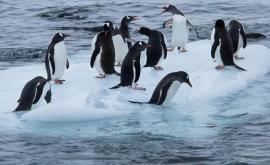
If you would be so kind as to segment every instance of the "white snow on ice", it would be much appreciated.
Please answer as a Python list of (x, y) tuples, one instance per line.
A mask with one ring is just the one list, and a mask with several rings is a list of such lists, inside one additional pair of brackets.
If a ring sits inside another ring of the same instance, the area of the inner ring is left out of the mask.
[[(97, 74), (95, 70), (91, 69), (88, 61), (78, 63), (70, 62), (70, 69), (65, 71), (64, 79), (67, 81), (62, 85), (52, 85), (52, 101), (49, 105), (45, 103), (34, 108), (21, 116), (21, 120), (35, 121), (58, 122), (72, 122), (98, 120), (126, 115), (130, 109), (137, 109), (143, 106), (150, 106), (148, 105), (133, 105), (126, 100), (148, 101), (153, 91), (157, 84), (166, 74), (176, 71), (186, 71), (189, 75), (193, 88), (191, 88), (187, 85), (182, 85), (176, 95), (171, 104), (177, 107), (183, 112), (185, 107), (180, 107), (180, 103), (188, 103), (192, 104), (199, 100), (209, 100), (232, 94), (246, 88), (247, 84), (263, 76), (269, 72), (270, 68), (270, 49), (262, 45), (248, 45), (247, 48), (240, 51), (240, 55), (246, 58), (245, 60), (237, 61), (236, 63), (247, 70), (247, 72), (242, 72), (229, 67), (223, 71), (217, 71), (213, 68), (217, 65), (211, 59), (210, 53), (211, 47), (210, 39), (200, 41), (192, 42), (187, 45), (188, 52), (183, 54), (169, 53), (166, 60), (162, 62), (163, 71), (155, 71), (151, 68), (142, 68), (141, 76), (139, 81), (139, 85), (146, 88), (146, 91), (138, 91), (127, 88), (122, 88), (115, 90), (110, 90), (109, 88), (119, 83), (119, 77), (114, 75), (109, 76), (105, 79), (101, 80), (94, 78)], [(46, 72), (43, 63), (33, 65), (18, 67), (0, 71), (1, 82), (0, 83), (0, 113), (8, 113), (13, 111), (16, 107), (18, 98), (25, 83), (34, 77), (40, 75), (46, 77)]]

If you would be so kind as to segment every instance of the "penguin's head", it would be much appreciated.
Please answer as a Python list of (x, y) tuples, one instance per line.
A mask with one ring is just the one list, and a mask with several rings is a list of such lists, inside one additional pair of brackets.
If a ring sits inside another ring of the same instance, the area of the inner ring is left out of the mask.
[(55, 34), (52, 40), (52, 43), (57, 43), (63, 41), (66, 37), (71, 36), (71, 35), (60, 32), (59, 32)]
[(103, 29), (105, 33), (105, 36), (107, 36), (108, 32), (112, 31), (114, 29), (113, 24), (111, 21), (105, 21), (103, 25)]
[(139, 49), (142, 51), (143, 51), (147, 48), (151, 47), (151, 45), (147, 44), (143, 41), (139, 41), (135, 44), (138, 44)]
[(149, 28), (145, 27), (141, 27), (138, 32), (141, 34), (145, 35), (149, 35), (151, 32), (151, 30)]
[(120, 22), (125, 24), (126, 24), (126, 25), (135, 20), (139, 19), (139, 17), (137, 16), (125, 16), (124, 18), (123, 16), (122, 22)]
[(215, 28), (225, 28), (225, 24), (223, 20), (221, 19), (220, 19), (216, 21), (215, 24)]
[(179, 14), (179, 10), (174, 6), (170, 4), (168, 4), (166, 5), (161, 8), (162, 10), (161, 14), (162, 13), (168, 12), (174, 14)]
[(181, 83), (185, 83), (189, 85), (191, 88), (192, 86), (192, 84), (190, 82), (189, 77), (187, 73), (183, 71), (178, 71), (180, 72), (176, 72), (177, 80)]

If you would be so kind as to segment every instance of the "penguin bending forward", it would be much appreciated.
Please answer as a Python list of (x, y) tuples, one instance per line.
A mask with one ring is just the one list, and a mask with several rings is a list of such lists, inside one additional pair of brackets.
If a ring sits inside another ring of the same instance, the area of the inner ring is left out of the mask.
[(192, 85), (190, 82), (189, 77), (187, 73), (183, 71), (179, 71), (177, 72), (173, 72), (165, 76), (158, 84), (154, 91), (150, 100), (151, 101), (146, 102), (142, 102), (130, 101), (128, 101), (132, 103), (143, 104), (152, 104), (161, 105), (170, 101), (175, 95), (182, 83), (185, 83), (192, 87)]
[(30, 111), (33, 104), (37, 105), (42, 102), (43, 98), (47, 103), (50, 103), (51, 101), (51, 86), (49, 82), (44, 78), (40, 76), (38, 76), (27, 82), (22, 91), (19, 99), (17, 102), (19, 103), (17, 107), (14, 111)]
[(69, 67), (69, 62), (67, 58), (67, 54), (66, 47), (64, 41), (64, 39), (71, 35), (66, 34), (59, 32), (61, 33), (56, 33), (53, 38), (47, 49), (45, 59), (45, 65), (47, 73), (47, 79), (48, 81), (52, 80), (56, 83), (54, 84), (61, 84), (66, 80), (62, 80), (62, 78), (64, 74), (65, 69), (68, 69)]
[(217, 65), (216, 69), (224, 69), (226, 65), (227, 66), (232, 66), (239, 70), (243, 71), (247, 71), (246, 70), (238, 66), (234, 63), (233, 50), (233, 44), (230, 36), (227, 31), (225, 27), (225, 24), (223, 20), (217, 20), (215, 24), (214, 31), (214, 41), (212, 45), (211, 54), (212, 58), (217, 60), (216, 61), (218, 62), (218, 67)]
[(233, 46), (233, 51), (235, 59), (243, 59), (243, 57), (239, 57), (238, 55), (241, 48), (246, 48), (247, 42), (246, 35), (242, 24), (239, 22), (235, 20), (232, 20), (229, 24), (229, 28), (228, 32), (232, 40)]
[(125, 38), (130, 38), (129, 25), (132, 21), (136, 20), (139, 18), (136, 16), (126, 16), (122, 18), (121, 24), (119, 28), (120, 29), (116, 29), (113, 31), (117, 33), (113, 35), (113, 41), (115, 49), (115, 62), (116, 66), (121, 66), (124, 58), (126, 54), (127, 54), (129, 49), (132, 47), (132, 43), (128, 41), (125, 41)]
[(141, 50), (142, 51), (146, 50), (144, 49), (151, 46), (142, 41), (139, 41), (134, 44), (125, 57), (123, 61), (123, 63), (121, 67), (121, 72), (120, 83), (114, 87), (113, 87), (109, 89), (114, 89), (118, 88), (122, 86), (130, 86), (134, 89), (141, 90), (145, 90), (145, 88), (138, 87), (136, 83), (139, 79), (141, 70), (140, 63)]
[(159, 64), (163, 58), (166, 59), (167, 55), (167, 48), (164, 35), (163, 34), (163, 33), (156, 30), (153, 30), (146, 27), (142, 27), (139, 29), (139, 33), (145, 35), (149, 38), (148, 43), (152, 47), (148, 47), (146, 51), (147, 58), (146, 63), (144, 66), (145, 67), (152, 67), (156, 70), (162, 70), (162, 67), (159, 66)]
[(186, 43), (188, 42), (189, 28), (192, 28), (193, 30), (196, 34), (199, 39), (199, 36), (197, 32), (190, 22), (187, 19), (182, 12), (178, 10), (175, 6), (169, 4), (161, 8), (164, 10), (161, 13), (169, 12), (173, 14), (173, 18), (168, 20), (163, 23), (163, 27), (170, 26), (172, 26), (172, 48), (168, 50), (173, 51), (176, 46), (181, 52), (187, 52), (186, 47)]
[(121, 75), (114, 70), (115, 56), (115, 51), (113, 42), (112, 37), (113, 25), (111, 21), (106, 21), (105, 23), (104, 21), (103, 31), (99, 33), (93, 38), (92, 45), (92, 50), (93, 50), (91, 59), (90, 64), (91, 68), (95, 67), (99, 75), (95, 77), (97, 78), (105, 78), (106, 73), (107, 74), (114, 74)]

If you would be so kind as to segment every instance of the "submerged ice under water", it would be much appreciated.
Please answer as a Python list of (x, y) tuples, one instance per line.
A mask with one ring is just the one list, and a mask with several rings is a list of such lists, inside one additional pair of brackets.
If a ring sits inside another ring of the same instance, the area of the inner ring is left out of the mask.
[[(133, 30), (141, 26), (146, 25), (164, 31), (169, 40), (170, 30), (160, 28), (162, 21), (170, 17), (167, 15), (156, 16), (160, 9), (155, 7), (164, 4), (154, 0), (149, 3), (138, 1), (114, 1), (110, 3), (106, 1), (95, 1), (87, 2), (75, 1), (58, 1), (39, 4), (38, 2), (29, 0), (18, 6), (16, 1), (0, 1), (1, 6), (0, 13), (1, 20), (0, 49), (1, 68), (8, 70), (0, 70), (0, 164), (131, 164), (135, 163), (154, 164), (186, 163), (193, 164), (270, 164), (270, 113), (269, 90), (270, 50), (263, 46), (249, 44), (246, 50), (240, 52), (247, 59), (238, 64), (247, 69), (248, 73), (240, 73), (231, 68), (219, 73), (213, 69), (214, 65), (210, 59), (210, 45), (208, 40), (193, 42), (188, 45), (189, 52), (185, 55), (168, 54), (168, 60), (163, 62), (164, 71), (156, 72), (150, 69), (143, 69), (140, 84), (148, 89), (144, 92), (124, 88), (113, 91), (107, 89), (118, 83), (118, 78), (112, 75), (106, 80), (94, 80), (95, 71), (89, 69), (89, 59), (90, 41), (100, 23), (108, 19), (119, 21), (121, 17), (127, 13), (142, 16), (140, 20), (130, 25)], [(46, 48), (51, 36), (56, 31), (66, 31), (74, 35), (66, 42), (71, 61), (71, 68), (65, 74), (66, 83), (61, 86), (53, 85), (53, 100), (51, 104), (44, 104), (27, 113), (17, 115), (10, 112), (16, 107), (16, 101), (25, 82), (38, 75), (46, 76), (44, 66), (40, 62), (42, 51)], [(261, 32), (268, 36), (269, 14), (269, 2), (261, 0), (240, 2), (219, 0), (215, 1), (186, 1), (170, 1), (183, 10), (196, 26), (200, 34), (205, 38), (209, 38), (211, 26), (216, 18), (223, 18), (229, 20), (236, 17), (245, 23), (249, 31)], [(184, 70), (189, 73), (193, 88), (182, 85), (176, 96), (171, 103), (163, 106), (137, 105), (129, 104), (126, 99), (148, 100), (155, 86), (162, 77), (175, 69)], [(260, 44), (268, 45), (269, 40), (261, 40)], [(137, 34), (131, 33), (136, 38), (140, 38)], [(20, 67), (13, 67), (17, 65), (27, 65)], [(192, 33), (191, 38), (196, 39)]]

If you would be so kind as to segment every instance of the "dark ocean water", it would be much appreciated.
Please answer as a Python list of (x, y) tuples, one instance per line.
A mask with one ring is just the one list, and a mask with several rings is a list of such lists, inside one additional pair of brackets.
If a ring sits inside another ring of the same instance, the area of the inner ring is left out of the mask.
[[(226, 116), (216, 115), (212, 116), (220, 126), (211, 128), (211, 124), (201, 136), (195, 134), (185, 135), (188, 124), (177, 125), (177, 118), (171, 118), (175, 113), (170, 111), (165, 113), (159, 109), (153, 114), (134, 112), (127, 117), (116, 120), (110, 120), (76, 124), (64, 123), (34, 123), (33, 130), (26, 131), (18, 125), (15, 130), (4, 130), (0, 125), (0, 164), (133, 164), (137, 163), (150, 164), (223, 164), (229, 165), (244, 164), (270, 164), (270, 114), (269, 87), (270, 74), (248, 85), (247, 89), (232, 95), (218, 99), (214, 102), (206, 102), (203, 111), (209, 111), (219, 108), (221, 112), (233, 109), (238, 110), (252, 109), (254, 113), (245, 113), (238, 115), (230, 115)], [(118, 24), (124, 15), (135, 15), (141, 18), (130, 25), (132, 38), (142, 38), (133, 31), (142, 26), (146, 26), (161, 30), (170, 38), (170, 29), (162, 29), (162, 22), (172, 17), (168, 14), (160, 15), (159, 7), (169, 2), (175, 5), (187, 15), (189, 19), (194, 25), (202, 38), (209, 38), (214, 21), (221, 18), (228, 22), (232, 19), (237, 19), (243, 23), (247, 32), (257, 32), (266, 35), (268, 39), (258, 39), (249, 41), (269, 46), (270, 42), (270, 1), (264, 0), (254, 0), (240, 1), (224, 0), (162, 1), (153, 0), (149, 2), (140, 0), (134, 1), (115, 0), (109, 1), (90, 1), (72, 0), (68, 1), (60, 0), (53, 1), (45, 0), (41, 1), (27, 0), (23, 1), (15, 0), (0, 0), (0, 69), (12, 68), (16, 66), (42, 62), (45, 51), (54, 33), (61, 31), (72, 35), (66, 42), (68, 54), (72, 60), (85, 61), (90, 60), (90, 45), (92, 37), (99, 31), (99, 27), (106, 19)], [(169, 124), (165, 126), (161, 125), (158, 131), (151, 132), (151, 125), (156, 123), (148, 123), (148, 116), (158, 118), (159, 122)], [(196, 40), (196, 36), (191, 32), (190, 40)], [(193, 122), (191, 116), (185, 115), (187, 121)], [(176, 128), (181, 133), (175, 133)]]

